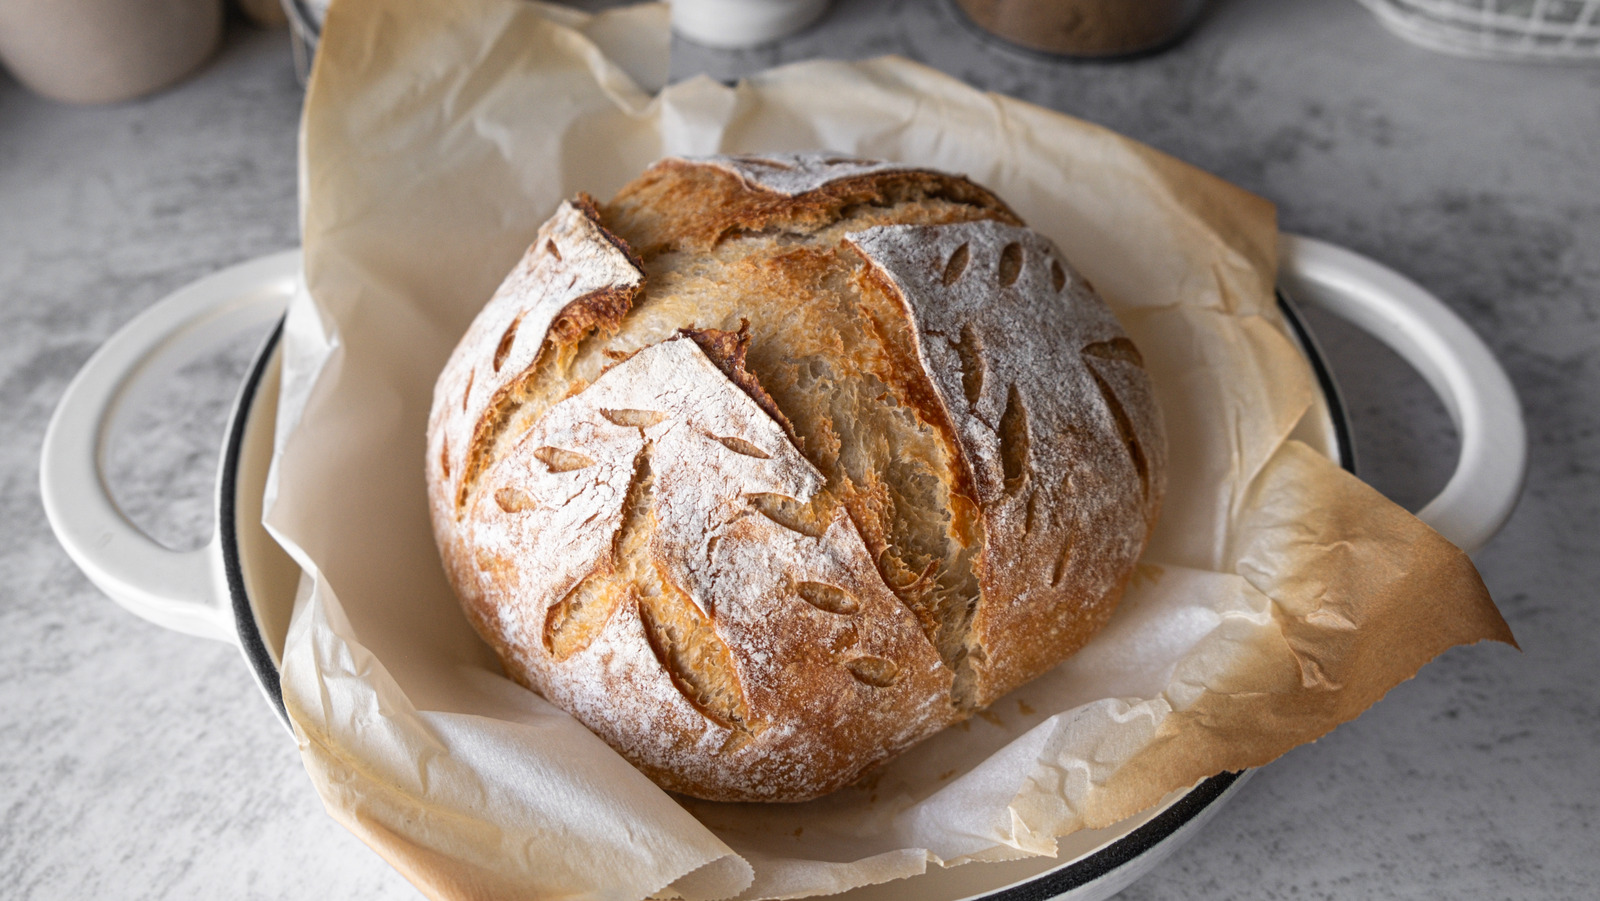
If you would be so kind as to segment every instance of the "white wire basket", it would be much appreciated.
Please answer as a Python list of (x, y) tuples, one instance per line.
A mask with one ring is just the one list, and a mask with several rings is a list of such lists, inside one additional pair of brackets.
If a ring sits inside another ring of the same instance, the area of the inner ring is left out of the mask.
[(1361, 0), (1390, 30), (1415, 43), (1441, 52), (1488, 58), (1583, 62), (1600, 61), (1600, 0)]

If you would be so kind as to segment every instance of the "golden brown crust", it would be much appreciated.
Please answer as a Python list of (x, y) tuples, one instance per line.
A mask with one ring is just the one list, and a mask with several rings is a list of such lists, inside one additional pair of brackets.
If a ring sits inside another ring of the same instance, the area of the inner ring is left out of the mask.
[(643, 266), (622, 242), (600, 225), (597, 208), (582, 194), (574, 202), (563, 203), (463, 337), (436, 384), (429, 428), (428, 473), (437, 529), (441, 503), (459, 513), (522, 392), (537, 373), (541, 360), (570, 354), (581, 339), (595, 329), (615, 329), (643, 286)]
[[(756, 235), (773, 228), (803, 234), (840, 220), (849, 208), (867, 206), (885, 209), (904, 203), (942, 201), (1015, 225), (1022, 221), (994, 194), (962, 177), (913, 168), (888, 167), (825, 181), (814, 189), (793, 195), (767, 186), (718, 160), (691, 160), (671, 158), (658, 162), (617, 194), (608, 208), (647, 260), (668, 248), (706, 250), (724, 240), (742, 235)], [(629, 210), (649, 210), (649, 219), (629, 218)]]
[[(601, 329), (613, 332), (631, 306), (641, 287), (638, 283), (624, 283), (594, 290), (567, 303), (550, 325), (547, 339), (555, 348), (569, 348), (594, 330)], [(596, 203), (591, 196), (580, 192), (572, 204), (593, 226), (593, 235), (603, 240), (617, 253), (621, 254), (635, 270), (643, 272), (643, 264), (629, 246), (604, 226)]]
[(680, 333), (692, 339), (700, 349), (728, 379), (754, 401), (786, 431), (793, 441), (801, 442), (794, 427), (746, 364), (750, 335), (748, 320), (741, 319), (738, 331), (688, 328), (681, 329)]
[(583, 197), (562, 208), (459, 346), (438, 385), (429, 435), (430, 497), (443, 560), (470, 618), (516, 679), (563, 706), (665, 787), (714, 800), (803, 800), (831, 790), (1061, 660), (1108, 617), (1159, 508), (1165, 445), (1137, 351), (1046, 240), (1028, 231), (993, 194), (959, 177), (871, 161), (806, 154), (661, 161), (602, 207)]

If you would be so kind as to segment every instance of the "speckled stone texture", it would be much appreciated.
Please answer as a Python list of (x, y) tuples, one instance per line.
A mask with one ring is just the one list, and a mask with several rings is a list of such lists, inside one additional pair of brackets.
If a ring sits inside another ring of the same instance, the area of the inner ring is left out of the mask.
[[(1504, 532), (1475, 558), (1524, 650), (1490, 646), (1452, 650), (1353, 723), (1263, 769), (1194, 841), (1124, 893), (1123, 898), (1593, 898), (1600, 881), (1600, 693), (1594, 689), (1600, 483), (1600, 68), (1488, 64), (1435, 55), (1392, 38), (1353, 0), (1236, 0), (1217, 2), (1189, 39), (1164, 54), (1111, 64), (1050, 61), (978, 37), (945, 2), (840, 0), (819, 26), (777, 45), (737, 53), (677, 46), (674, 71), (727, 77), (817, 55), (852, 58), (899, 52), (976, 84), (1105, 124), (1263, 194), (1278, 204), (1284, 228), (1351, 246), (1422, 282), (1462, 315), (1502, 358), (1525, 403), (1532, 447), (1526, 497)], [(69, 108), (35, 98), (0, 74), (0, 531), (0, 724), (0, 894), (8, 898), (411, 898), (416, 891), (321, 812), (289, 738), (264, 704), (237, 650), (151, 627), (116, 608), (82, 577), (51, 537), (38, 501), (38, 452), (47, 418), (69, 379), (97, 345), (148, 304), (210, 271), (296, 244), (294, 132), (301, 98), (284, 35), (235, 27), (219, 57), (190, 81), (157, 96), (106, 108)], [(186, 367), (165, 402), (132, 413), (110, 451), (112, 485), (134, 519), (170, 545), (197, 546), (208, 531), (211, 470), (228, 401), (258, 336), (248, 335)], [(1419, 507), (1447, 480), (1457, 442), (1447, 416), (1419, 379), (1368, 338), (1321, 317), (1313, 320), (1352, 409), (1363, 476), (1406, 506)]]
[[(326, 815), (304, 774), (291, 736), (272, 714), (236, 648), (167, 632), (125, 613), (85, 580), (51, 536), (38, 496), (38, 457), (47, 420), (68, 381), (98, 345), (143, 308), (212, 270), (297, 244), (295, 137), (300, 99), (285, 35), (239, 28), (216, 59), (191, 80), (163, 94), (111, 107), (75, 108), (37, 99), (0, 71), (0, 431), (0, 660), (0, 896), (12, 899), (239, 899), (416, 897), (412, 887)], [(137, 406), (119, 426), (108, 452), (110, 484), (133, 519), (169, 546), (199, 547), (211, 529), (212, 478), (227, 411), (259, 335), (247, 334), (186, 366), (162, 403)]]

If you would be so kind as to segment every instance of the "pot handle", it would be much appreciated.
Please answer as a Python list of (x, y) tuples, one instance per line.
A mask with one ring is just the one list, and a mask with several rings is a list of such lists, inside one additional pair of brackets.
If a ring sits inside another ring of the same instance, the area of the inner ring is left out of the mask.
[(130, 522), (111, 497), (103, 474), (109, 428), (116, 410), (141, 386), (151, 387), (187, 354), (252, 326), (263, 326), (281, 316), (299, 281), (299, 251), (286, 251), (234, 266), (193, 283), (156, 303), (121, 328), (84, 364), (59, 401), (45, 435), (40, 468), (41, 493), (47, 517), (60, 543), (86, 576), (117, 603), (140, 617), (175, 631), (237, 644), (238, 639), (221, 562), (219, 531), (215, 529), (206, 546), (190, 551), (174, 551), (156, 542)]
[(1364, 256), (1316, 239), (1284, 233), (1279, 242), (1280, 278), (1294, 299), (1321, 308), (1357, 326), (1389, 346), (1418, 371), (1440, 397), (1461, 438), (1461, 453), (1455, 470), (1443, 490), (1416, 515), (1469, 554), (1483, 547), (1507, 521), (1521, 493), (1526, 469), (1526, 433), (1520, 405), (1506, 373), (1484, 343), (1454, 312), (1415, 282)]

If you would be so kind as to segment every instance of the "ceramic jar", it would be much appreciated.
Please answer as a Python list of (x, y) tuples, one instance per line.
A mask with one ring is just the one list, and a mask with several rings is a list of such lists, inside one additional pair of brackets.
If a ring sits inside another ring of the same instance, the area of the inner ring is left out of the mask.
[(69, 103), (107, 103), (130, 99), (167, 87), (190, 73), (212, 55), (220, 40), (223, 18), (222, 0), (3, 0), (0, 4), (0, 59), (23, 84), (42, 95)]

